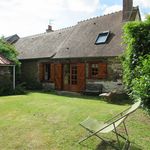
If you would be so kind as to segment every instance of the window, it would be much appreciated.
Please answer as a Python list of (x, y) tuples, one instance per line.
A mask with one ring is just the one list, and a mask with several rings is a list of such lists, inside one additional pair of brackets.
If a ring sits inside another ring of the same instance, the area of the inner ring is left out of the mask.
[(88, 78), (91, 79), (106, 79), (107, 77), (107, 65), (108, 64), (104, 63), (92, 62), (94, 63), (89, 63), (89, 70), (88, 68), (89, 72)]
[(98, 70), (99, 72), (98, 68), (98, 64), (91, 64), (91, 77), (94, 78), (98, 77)]
[(109, 31), (105, 31), (105, 32), (100, 33), (97, 38), (95, 44), (105, 44), (107, 40), (110, 33)]

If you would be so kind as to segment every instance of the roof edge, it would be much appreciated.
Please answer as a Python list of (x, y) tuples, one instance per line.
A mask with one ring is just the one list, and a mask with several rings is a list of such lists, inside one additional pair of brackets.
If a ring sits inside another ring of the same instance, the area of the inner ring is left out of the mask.
[(78, 22), (78, 24), (82, 23), (83, 22), (89, 21), (95, 19), (103, 17), (108, 17), (106, 16), (112, 15), (123, 11), (121, 10), (119, 11), (117, 11), (110, 13), (99, 16), (94, 17), (84, 20)]

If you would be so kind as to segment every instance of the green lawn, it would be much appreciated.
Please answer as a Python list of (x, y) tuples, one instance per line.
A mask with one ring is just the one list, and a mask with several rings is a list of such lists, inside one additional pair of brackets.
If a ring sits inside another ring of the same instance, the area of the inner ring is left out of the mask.
[[(26, 95), (0, 97), (0, 150), (11, 150), (15, 149), (22, 150), (72, 150), (84, 150), (93, 149), (98, 150), (100, 142), (96, 137), (90, 138), (89, 140), (85, 141), (84, 145), (80, 145), (76, 142), (85, 134), (85, 130), (79, 126), (79, 122), (80, 122), (88, 116), (96, 118), (103, 121), (108, 119), (113, 115), (123, 110), (129, 106), (127, 104), (123, 105), (111, 104), (101, 100), (97, 98), (78, 97), (60, 96), (53, 94), (49, 94), (37, 92), (31, 92)], [(132, 146), (131, 150), (140, 150), (138, 149), (147, 150), (150, 148), (150, 118), (140, 109), (133, 114), (132, 114), (127, 123), (130, 135), (130, 138), (132, 142)], [(111, 133), (109, 136), (112, 137)]]

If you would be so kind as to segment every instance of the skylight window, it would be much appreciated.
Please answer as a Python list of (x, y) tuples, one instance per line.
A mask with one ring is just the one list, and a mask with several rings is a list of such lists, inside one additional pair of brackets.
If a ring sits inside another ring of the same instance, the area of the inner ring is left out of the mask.
[(97, 38), (95, 44), (105, 44), (107, 40), (110, 33), (109, 31), (105, 31), (105, 32), (100, 33)]

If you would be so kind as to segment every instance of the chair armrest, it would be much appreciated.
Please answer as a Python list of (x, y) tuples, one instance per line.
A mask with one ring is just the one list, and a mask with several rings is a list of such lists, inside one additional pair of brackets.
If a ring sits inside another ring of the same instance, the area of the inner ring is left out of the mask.
[(112, 121), (120, 116), (124, 116), (123, 115), (126, 111), (130, 109), (130, 107), (126, 109), (120, 113), (116, 115), (110, 119), (105, 122), (106, 123), (112, 122)]

